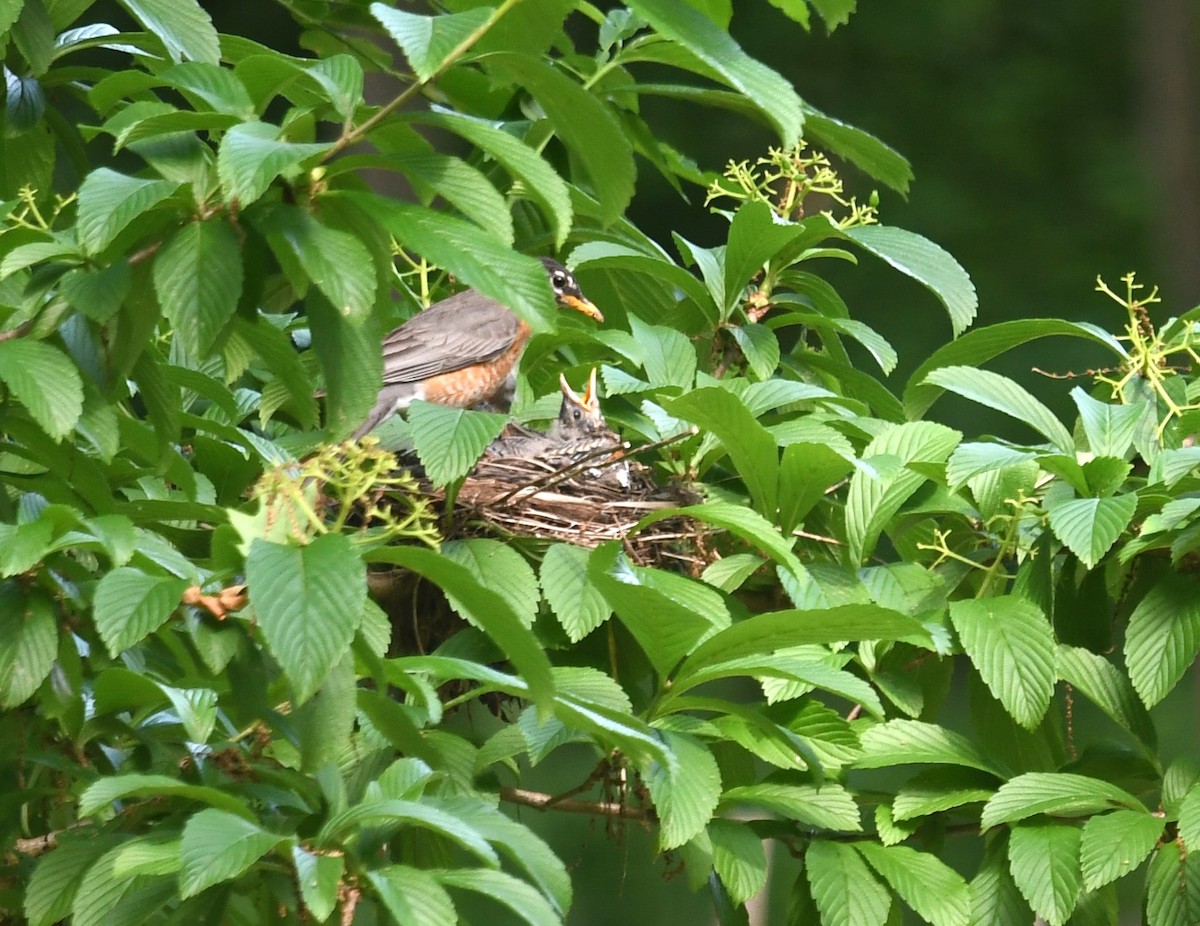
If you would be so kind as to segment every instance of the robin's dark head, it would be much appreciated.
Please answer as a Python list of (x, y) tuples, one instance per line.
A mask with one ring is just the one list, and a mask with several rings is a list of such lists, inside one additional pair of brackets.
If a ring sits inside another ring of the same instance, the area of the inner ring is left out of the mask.
[(557, 301), (560, 306), (573, 309), (598, 321), (603, 322), (603, 316), (596, 306), (583, 295), (573, 274), (563, 264), (552, 258), (542, 256), (541, 260), (546, 269)]
[(558, 419), (551, 428), (550, 437), (559, 440), (575, 440), (610, 433), (600, 408), (597, 391), (596, 372), (594, 367), (590, 374), (588, 383), (582, 395), (575, 393), (564, 376), (560, 373), (560, 386), (563, 396)]

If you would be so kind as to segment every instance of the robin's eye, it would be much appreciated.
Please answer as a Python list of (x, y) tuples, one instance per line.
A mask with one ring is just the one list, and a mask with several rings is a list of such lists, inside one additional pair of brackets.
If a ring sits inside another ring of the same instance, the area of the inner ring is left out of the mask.
[(556, 272), (552, 278), (552, 282), (555, 288), (560, 290), (566, 288), (568, 281), (567, 274), (560, 272)]

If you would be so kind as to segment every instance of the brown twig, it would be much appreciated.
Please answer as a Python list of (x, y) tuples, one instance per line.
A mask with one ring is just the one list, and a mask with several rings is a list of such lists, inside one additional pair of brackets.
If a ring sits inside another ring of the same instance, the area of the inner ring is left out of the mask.
[(517, 788), (501, 788), (499, 797), (503, 800), (540, 810), (552, 809), (567, 812), (637, 820), (650, 822), (657, 819), (653, 809), (648, 807), (636, 807), (613, 801), (590, 801), (564, 798), (546, 793)]

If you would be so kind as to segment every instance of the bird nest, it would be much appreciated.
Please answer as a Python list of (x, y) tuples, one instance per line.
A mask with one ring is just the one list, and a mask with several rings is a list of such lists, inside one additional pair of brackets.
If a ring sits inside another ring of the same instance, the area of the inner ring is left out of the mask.
[[(576, 460), (566, 461), (543, 457), (485, 456), (462, 484), (453, 500), (455, 531), (461, 535), (484, 533), (566, 542), (591, 548), (613, 540), (622, 542), (637, 562), (656, 565), (674, 561), (695, 572), (707, 563), (700, 549), (698, 523), (686, 516), (664, 513), (698, 501), (696, 495), (683, 487), (655, 485), (649, 469), (636, 461), (636, 455), (649, 447), (631, 451), (628, 444), (616, 443), (599, 447)], [(422, 488), (442, 510), (446, 502), (444, 489), (435, 489), (423, 480)]]

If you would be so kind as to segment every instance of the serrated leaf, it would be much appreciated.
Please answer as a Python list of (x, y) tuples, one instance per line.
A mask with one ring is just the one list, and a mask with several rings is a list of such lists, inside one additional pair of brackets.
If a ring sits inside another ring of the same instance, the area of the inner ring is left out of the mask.
[[(466, 567), (483, 586), (493, 590), (505, 598), (526, 627), (531, 627), (536, 617), (540, 599), (536, 577), (527, 560), (512, 548), (496, 540), (485, 538), (474, 538), (447, 542), (441, 546), (441, 555)], [(469, 620), (469, 610), (462, 608), (451, 593), (447, 593), (447, 599), (453, 608)]]
[(420, 81), (429, 81), (443, 65), (450, 54), (494, 14), (490, 7), (480, 7), (457, 13), (429, 16), (411, 13), (389, 7), (382, 3), (371, 3), (370, 12), (380, 22), (404, 53)]
[(1093, 398), (1076, 386), (1070, 394), (1077, 407), (1090, 450), (1097, 456), (1123, 457), (1133, 444), (1135, 435), (1145, 410), (1138, 404), (1115, 405)]
[(541, 893), (527, 883), (501, 871), (478, 869), (435, 870), (433, 874), (442, 885), (484, 894), (506, 907), (531, 926), (561, 926), (561, 917)]
[(130, 567), (121, 567), (103, 575), (95, 590), (94, 601), (94, 618), (97, 630), (111, 655), (115, 656), (157, 630), (180, 604), (181, 597), (188, 584), (186, 580), (170, 577), (152, 576)]
[(747, 285), (755, 275), (761, 271), (764, 265), (806, 231), (802, 224), (777, 222), (769, 206), (765, 202), (751, 201), (739, 206), (731, 221), (725, 253), (724, 282), (722, 289), (724, 295), (723, 318), (728, 319), (741, 300)]
[(654, 763), (642, 773), (660, 820), (659, 845), (662, 850), (673, 849), (689, 841), (703, 830), (711, 819), (721, 796), (721, 777), (716, 761), (707, 746), (690, 735), (664, 730), (660, 734), (673, 759), (668, 764)]
[(545, 554), (540, 569), (540, 584), (546, 599), (563, 629), (574, 644), (602, 624), (613, 612), (601, 592), (588, 580), (587, 567), (589, 552), (585, 549), (566, 542), (550, 545)]
[(981, 816), (981, 827), (985, 830), (1000, 824), (1021, 821), (1039, 813), (1067, 817), (1088, 815), (1118, 807), (1139, 810), (1145, 810), (1139, 801), (1121, 788), (1102, 780), (1072, 773), (1030, 772), (1018, 776), (1003, 784), (985, 806)]
[(451, 898), (438, 881), (434, 873), (404, 865), (390, 865), (367, 873), (367, 877), (385, 907), (397, 923), (412, 924), (416, 926), (454, 926), (458, 921)]
[(339, 855), (316, 855), (299, 846), (292, 846), (292, 857), (296, 872), (296, 880), (305, 906), (318, 922), (324, 921), (332, 914), (338, 898), (344, 866), (344, 858)]
[(1130, 617), (1125, 640), (1124, 655), (1132, 684), (1144, 704), (1150, 708), (1163, 699), (1175, 686), (1200, 652), (1200, 596), (1196, 582), (1191, 576), (1168, 572), (1137, 605)]
[(1184, 796), (1180, 804), (1178, 825), (1179, 833), (1185, 847), (1190, 852), (1194, 852), (1200, 849), (1200, 788), (1193, 785)]
[(818, 788), (810, 785), (794, 785), (770, 782), (729, 788), (721, 798), (721, 807), (730, 807), (741, 804), (750, 804), (810, 826), (834, 831), (862, 832), (859, 808), (849, 793), (839, 784), (827, 782)]
[(1011, 830), (1008, 850), (1012, 877), (1022, 895), (1034, 910), (1052, 926), (1063, 926), (1076, 905), (1083, 883), (1079, 860), (1080, 856), (1081, 830), (1068, 824), (1019, 825)]
[(275, 251), (284, 249), (293, 254), (309, 280), (320, 289), (340, 316), (354, 325), (362, 324), (369, 314), (375, 299), (377, 281), (371, 255), (361, 239), (350, 233), (325, 226), (305, 210), (290, 206), (278, 206), (272, 210), (261, 225)]
[(190, 61), (175, 65), (160, 72), (157, 76), (169, 85), (189, 96), (197, 97), (214, 110), (244, 119), (254, 117), (254, 105), (245, 87), (234, 71), (216, 64), (202, 61)]
[(779, 529), (771, 522), (754, 511), (743, 506), (720, 501), (715, 501), (678, 508), (665, 509), (647, 516), (638, 523), (636, 530), (640, 530), (650, 524), (668, 517), (690, 517), (727, 531), (743, 539), (769, 555), (773, 560), (794, 574), (800, 574), (804, 568), (792, 550), (792, 543), (781, 535)]
[(854, 846), (905, 902), (925, 920), (935, 926), (966, 926), (970, 910), (968, 885), (959, 874), (931, 854), (920, 852), (906, 846), (883, 847), (869, 842), (857, 842)]
[(218, 150), (217, 167), (221, 184), (229, 198), (237, 200), (242, 209), (259, 199), (276, 178), (297, 168), (304, 161), (327, 152), (331, 145), (318, 143), (296, 143), (281, 139), (281, 128), (262, 122), (246, 122), (233, 127), (224, 134)]
[(154, 258), (153, 277), (156, 291), (164, 313), (191, 354), (197, 357), (205, 357), (213, 342), (235, 310), (242, 291), (242, 259), (236, 236), (231, 226), (221, 221), (191, 222), (173, 235)]
[(11, 709), (31, 697), (53, 668), (58, 647), (58, 631), (55, 607), (38, 588), (24, 594), (15, 583), (5, 583), (0, 589), (0, 639), (5, 643), (0, 649), (0, 706)]
[(1055, 534), (1089, 569), (1094, 567), (1114, 545), (1131, 521), (1137, 506), (1137, 494), (1130, 493), (1102, 498), (1079, 498), (1056, 501), (1047, 500), (1046, 506), (1050, 526)]
[(852, 558), (856, 563), (871, 554), (886, 525), (905, 503), (927, 480), (926, 475), (909, 466), (914, 463), (938, 465), (945, 462), (961, 438), (961, 433), (932, 422), (910, 422), (889, 427), (872, 440), (862, 452), (862, 463), (852, 476), (846, 502), (846, 525), (847, 541)]
[(812, 896), (820, 912), (822, 926), (882, 926), (887, 921), (891, 905), (890, 894), (880, 883), (854, 848), (844, 844), (818, 840), (811, 843), (805, 855), (807, 877)]
[(869, 133), (816, 110), (804, 103), (805, 136), (812, 139), (821, 147), (839, 155), (889, 187), (903, 194), (907, 193), (913, 177), (912, 166), (905, 157), (882, 141)]
[(211, 808), (195, 813), (184, 826), (180, 848), (181, 867), (179, 881), (180, 893), (183, 898), (193, 896), (208, 887), (236, 877), (246, 871), (259, 859), (287, 838), (265, 830), (245, 818), (218, 809)]
[(177, 62), (183, 59), (218, 64), (220, 56), (218, 37), (210, 16), (196, 0), (117, 0), (120, 4), (149, 31), (156, 35), (164, 43), (171, 58)]
[(1032, 914), (1012, 879), (1006, 857), (1007, 835), (989, 843), (978, 873), (970, 884), (971, 915), (970, 926), (1007, 926), (1011, 924), (1031, 920)]
[(124, 175), (107, 168), (99, 168), (88, 175), (79, 188), (76, 228), (80, 242), (85, 252), (91, 255), (99, 254), (123, 231), (135, 220), (174, 194), (180, 185), (166, 180), (140, 179)]
[(941, 301), (948, 311), (955, 337), (961, 334), (970, 326), (976, 315), (978, 300), (974, 285), (966, 272), (951, 255), (939, 246), (917, 234), (900, 228), (877, 225), (864, 225), (841, 230), (843, 235), (892, 266), (926, 286)]
[(747, 324), (739, 326), (734, 326), (729, 329), (746, 358), (753, 376), (759, 380), (768, 380), (773, 376), (778, 366), (781, 354), (778, 339), (773, 331), (764, 325), (756, 324)]
[(1001, 777), (1000, 771), (988, 761), (973, 743), (960, 734), (934, 724), (913, 720), (897, 719), (867, 728), (861, 734), (862, 753), (855, 765), (861, 768), (880, 768), (903, 764), (918, 763), (946, 764), (976, 769)]
[(1155, 746), (1156, 734), (1152, 721), (1132, 688), (1128, 678), (1114, 665), (1102, 656), (1082, 648), (1060, 645), (1058, 649), (1058, 670), (1060, 678), (1073, 686), (1112, 719), (1150, 747)]
[(1016, 721), (1028, 729), (1035, 728), (1048, 708), (1057, 677), (1055, 640), (1049, 624), (1039, 608), (1031, 602), (1018, 596), (1007, 595), (985, 599), (955, 601), (950, 604), (950, 618), (964, 649), (989, 689)]
[(541, 207), (553, 231), (555, 248), (561, 248), (570, 230), (572, 214), (569, 190), (565, 182), (536, 151), (508, 133), (485, 122), (454, 113), (425, 113), (420, 116), (422, 121), (451, 131), (480, 148), (502, 165), (513, 177), (520, 181), (519, 193), (535, 202)]
[(696, 351), (690, 340), (681, 332), (665, 326), (648, 325), (635, 315), (629, 315), (630, 329), (641, 350), (643, 366), (651, 386), (677, 386), (685, 390), (690, 389), (693, 385), (697, 368)]
[(931, 371), (922, 382), (949, 390), (959, 395), (1024, 422), (1044, 436), (1063, 454), (1073, 455), (1075, 451), (1071, 434), (1048, 407), (1012, 379), (990, 371), (968, 366), (947, 366)]
[(973, 804), (983, 804), (995, 793), (995, 784), (985, 775), (976, 771), (955, 768), (929, 770), (917, 776), (899, 789), (892, 803), (893, 818), (897, 822), (916, 821), (920, 818)]
[[(372, 552), (372, 560), (403, 566), (434, 582), (445, 591), (452, 593), (470, 613), (475, 624), (483, 629), (510, 658), (528, 689), (522, 695), (542, 705), (548, 703), (554, 695), (551, 668), (542, 645), (529, 629), (525, 627), (506, 600), (495, 592), (482, 586), (466, 568), (432, 551), (410, 547), (392, 547)], [(457, 678), (470, 676), (452, 675)]]
[(53, 852), (46, 853), (38, 861), (26, 886), (24, 898), (24, 912), (30, 926), (50, 926), (65, 919), (71, 911), (73, 901), (79, 886), (93, 863), (113, 846), (114, 838), (111, 834), (92, 832), (84, 836), (62, 838)]
[(729, 454), (759, 512), (770, 518), (774, 515), (778, 496), (778, 450), (774, 438), (752, 415), (747, 407), (732, 393), (718, 387), (703, 387), (662, 403), (669, 413), (692, 422), (715, 434)]
[[(19, 338), (0, 341), (0, 378), (11, 393), (25, 408), (37, 424), (55, 441), (60, 441), (74, 429), (83, 412), (83, 385), (78, 369), (63, 353), (45, 342)], [(47, 388), (47, 384), (53, 384), (55, 388)]]
[(512, 246), (516, 238), (510, 208), (505, 198), (481, 170), (456, 157), (435, 152), (423, 152), (399, 156), (394, 162), (418, 188), (427, 187), (465, 217), (469, 218), (499, 241)]
[(1119, 809), (1110, 813), (1097, 815), (1088, 820), (1083, 827), (1080, 854), (1080, 861), (1085, 889), (1093, 891), (1135, 870), (1152, 851), (1163, 833), (1164, 820), (1144, 811)]
[(658, 33), (685, 48), (697, 56), (729, 85), (749, 99), (774, 126), (784, 147), (791, 146), (799, 136), (804, 119), (801, 101), (788, 81), (772, 69), (747, 55), (728, 32), (682, 0), (635, 0), (628, 7), (652, 25)]
[(250, 819), (252, 815), (242, 800), (232, 795), (212, 787), (190, 784), (166, 775), (137, 773), (104, 777), (92, 783), (82, 795), (77, 812), (80, 817), (90, 816), (104, 810), (115, 801), (133, 797), (146, 796), (161, 798), (172, 795), (208, 804), (212, 806)]
[(496, 414), (448, 407), (415, 400), (408, 408), (408, 419), (412, 432), (414, 446), (430, 480), (436, 486), (444, 486), (461, 478), (470, 472), (487, 447), (501, 432), (507, 423), (507, 416)]
[(613, 222), (622, 216), (632, 197), (636, 173), (630, 141), (609, 109), (596, 97), (570, 78), (531, 55), (502, 52), (489, 55), (489, 62), (498, 66), (531, 94), (545, 113), (557, 134), (586, 172), (591, 192), (598, 204), (598, 216), (603, 223)]
[(303, 703), (322, 683), (332, 668), (347, 652), (362, 617), (367, 589), (365, 567), (347, 536), (327, 533), (301, 548), (254, 539), (246, 563), (247, 587), (267, 645), (291, 682), (297, 703)]
[(960, 444), (951, 455), (948, 461), (946, 475), (950, 488), (957, 489), (970, 480), (983, 474), (998, 471), (1013, 465), (1035, 460), (1036, 452), (989, 442), (970, 442)]
[(762, 839), (744, 824), (730, 820), (716, 819), (709, 824), (707, 830), (713, 851), (713, 866), (735, 904), (743, 904), (758, 893), (767, 882), (767, 861)]
[(178, 895), (176, 878), (147, 876), (119, 877), (115, 869), (126, 846), (122, 845), (109, 850), (86, 871), (73, 899), (70, 922), (79, 926), (107, 926), (112, 923), (140, 923), (162, 909), (170, 899)]
[(1153, 856), (1146, 881), (1146, 923), (1150, 926), (1194, 926), (1200, 914), (1200, 860), (1194, 854), (1185, 854), (1177, 842), (1165, 842)]

